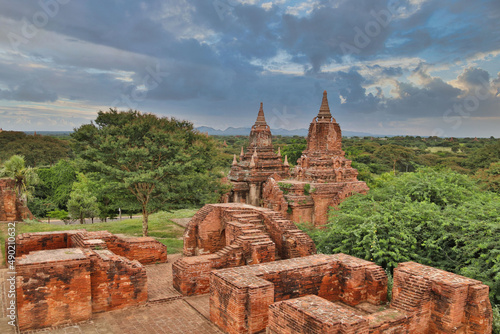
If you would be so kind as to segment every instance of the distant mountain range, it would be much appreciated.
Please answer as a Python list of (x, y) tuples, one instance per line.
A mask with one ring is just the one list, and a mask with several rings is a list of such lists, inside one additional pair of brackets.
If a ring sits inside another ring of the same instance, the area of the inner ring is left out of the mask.
[[(209, 135), (230, 136), (248, 136), (252, 128), (238, 127), (239, 128), (229, 127), (224, 130), (220, 130), (209, 127), (204, 126), (200, 126), (195, 129), (203, 133), (208, 133)], [(272, 135), (291, 136), (307, 136), (309, 130), (304, 128), (298, 129), (290, 130), (278, 128), (279, 129), (271, 129)], [(362, 132), (346, 131), (342, 131), (342, 135), (346, 137), (350, 137), (357, 136), (362, 137), (366, 136), (375, 137), (385, 137), (385, 135), (379, 135), (368, 133)]]

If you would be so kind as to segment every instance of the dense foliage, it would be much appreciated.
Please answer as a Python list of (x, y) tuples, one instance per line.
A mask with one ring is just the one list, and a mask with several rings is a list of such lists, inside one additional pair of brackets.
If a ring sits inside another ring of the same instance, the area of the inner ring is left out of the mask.
[(0, 131), (0, 161), (4, 161), (8, 159), (13, 155), (20, 155), (24, 157), (26, 166), (32, 167), (53, 165), (54, 164), (61, 159), (70, 157), (71, 153), (68, 141), (49, 136), (32, 135), (28, 135), (23, 132), (9, 131)]
[(38, 168), (37, 173), (41, 182), (35, 187), (34, 198), (28, 202), (28, 206), (32, 212), (37, 217), (44, 217), (48, 216), (48, 212), (63, 210), (63, 211), (67, 210), (67, 203), (69, 199), (73, 184), (77, 179), (77, 170), (76, 165), (74, 162), (66, 160), (60, 160), (58, 163), (51, 167)]
[(377, 178), (373, 187), (367, 195), (356, 195), (347, 199), (339, 206), (339, 210), (331, 211), (330, 222), (327, 229), (311, 232), (319, 252), (328, 253), (342, 252), (376, 262), (386, 268), (393, 269), (399, 262), (414, 261), (478, 279), (491, 286), (492, 301), (500, 303), (500, 196), (494, 193), (481, 191), (469, 177), (450, 170), (437, 170), (425, 168), (413, 173), (405, 173), (398, 176), (385, 174)]

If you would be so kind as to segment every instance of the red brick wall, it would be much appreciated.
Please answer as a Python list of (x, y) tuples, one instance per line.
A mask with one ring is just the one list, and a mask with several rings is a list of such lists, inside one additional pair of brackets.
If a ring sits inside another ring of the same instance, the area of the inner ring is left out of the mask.
[[(57, 232), (47, 232), (29, 233), (21, 234), (16, 237), (16, 256), (21, 256), (33, 251), (46, 250), (74, 247), (101, 249), (106, 248), (118, 255), (123, 256), (131, 260), (137, 260), (143, 264), (167, 262), (167, 247), (153, 238), (147, 237), (128, 238), (116, 236), (106, 231), (98, 231), (90, 232), (83, 229)], [(105, 243), (99, 242), (102, 239)]]
[(16, 221), (20, 219), (16, 206), (16, 201), (17, 199), (15, 191), (15, 181), (11, 179), (0, 179), (0, 221)]
[(16, 256), (22, 256), (34, 251), (45, 250), (49, 250), (74, 247), (71, 236), (80, 232), (85, 232), (85, 230), (69, 230), (71, 231), (51, 232), (45, 232), (27, 233), (21, 234), (16, 237)]
[(135, 305), (146, 304), (148, 295), (147, 290), (147, 282), (146, 269), (137, 261), (133, 261), (113, 253), (108, 250), (97, 250), (89, 254), (92, 265), (91, 285), (92, 301), (92, 312), (100, 312), (113, 310)]
[(55, 326), (68, 323), (75, 323), (90, 319), (92, 311), (91, 297), (90, 261), (81, 249), (74, 249), (54, 250), (36, 252), (22, 258), (18, 258), (16, 267), (17, 275), (16, 288), (17, 298), (18, 324), (20, 330), (36, 329), (51, 326)]
[(119, 255), (123, 256), (131, 260), (136, 260), (143, 264), (160, 263), (167, 262), (167, 247), (153, 238), (149, 237), (137, 237), (133, 238), (117, 237), (115, 243), (107, 243), (108, 249)]
[(34, 218), (32, 214), (25, 204), (17, 198), (15, 187), (16, 188), (15, 180), (11, 179), (3, 178), (0, 181), (0, 221), (21, 221), (27, 218), (33, 219)]
[(210, 281), (210, 316), (212, 321), (225, 331), (232, 333), (255, 333), (266, 328), (268, 321), (267, 308), (274, 302), (301, 297), (308, 295), (316, 295), (330, 301), (339, 300), (350, 305), (356, 305), (369, 299), (376, 304), (382, 304), (386, 301), (387, 287), (387, 278), (380, 267), (366, 261), (342, 254), (334, 255), (316, 255), (250, 266), (212, 271)]
[[(184, 236), (184, 255), (189, 256), (211, 254), (220, 250), (236, 238), (234, 226), (229, 228), (229, 232), (226, 231), (228, 222), (250, 223), (256, 226), (260, 225), (264, 232), (268, 234), (276, 245), (278, 251), (278, 255), (282, 258), (287, 258), (292, 254), (296, 254), (293, 256), (303, 256), (313, 254), (316, 252), (314, 243), (307, 235), (301, 231), (290, 221), (284, 218), (280, 213), (267, 209), (243, 204), (233, 203), (225, 204), (209, 204), (200, 209), (188, 224)], [(290, 242), (283, 241), (284, 238), (291, 237)], [(294, 252), (289, 249), (294, 247)]]
[(221, 222), (220, 208), (214, 205), (206, 205), (195, 214), (189, 223), (184, 234), (184, 255), (187, 256), (203, 255), (213, 253), (223, 248), (225, 244), (223, 229)]
[(385, 305), (387, 278), (382, 268), (370, 262), (342, 254), (330, 255), (318, 255), (256, 265), (212, 271), (210, 281), (210, 319), (224, 331), (230, 333), (256, 333), (267, 328), (267, 334), (318, 333), (414, 334), (449, 333), (475, 334), (492, 332), (492, 315), (487, 286), (478, 281), (412, 262), (400, 264), (394, 273), (393, 301), (390, 305)]
[(282, 334), (287, 333), (291, 334), (314, 333), (335, 334), (340, 333), (365, 334), (369, 334), (369, 322), (357, 312), (351, 309), (346, 308), (340, 304), (334, 303), (313, 295), (309, 295), (304, 297), (279, 302), (272, 304), (269, 308), (269, 325), (267, 328), (267, 334)]
[[(240, 230), (234, 242), (214, 254), (204, 255), (193, 257), (185, 257), (178, 260), (172, 265), (173, 275), (173, 286), (184, 295), (195, 295), (204, 294), (209, 292), (209, 277), (211, 270), (215, 269), (236, 267), (248, 264), (253, 264), (274, 261), (276, 252), (274, 243), (266, 236), (256, 230), (246, 229), (248, 230)], [(234, 231), (238, 230), (237, 224), (233, 224)]]
[[(204, 294), (208, 292), (209, 274), (211, 270), (274, 261), (276, 257), (287, 258), (306, 256), (316, 252), (314, 243), (307, 234), (299, 230), (291, 221), (284, 219), (280, 213), (267, 209), (252, 206), (233, 203), (227, 204), (210, 204), (200, 209), (189, 223), (184, 235), (184, 255), (203, 254), (209, 252), (214, 256), (200, 255), (198, 259), (190, 259), (186, 257), (173, 264), (174, 287), (184, 295)], [(223, 243), (223, 247), (219, 246)]]
[(393, 298), (390, 307), (405, 311), (411, 316), (409, 328), (411, 333), (454, 333), (458, 332), (469, 333), (490, 333), (492, 329), (492, 312), (488, 294), (489, 288), (478, 281), (441, 270), (412, 262), (407, 262), (398, 265), (394, 272), (394, 279)]
[(22, 257), (17, 258), (17, 285), (16, 289), (19, 326), (21, 330), (35, 329), (79, 322), (90, 319), (92, 312), (103, 312), (147, 303), (147, 278), (145, 268), (137, 261), (132, 261), (106, 250), (96, 250), (77, 248), (66, 248), (54, 250), (36, 251)]

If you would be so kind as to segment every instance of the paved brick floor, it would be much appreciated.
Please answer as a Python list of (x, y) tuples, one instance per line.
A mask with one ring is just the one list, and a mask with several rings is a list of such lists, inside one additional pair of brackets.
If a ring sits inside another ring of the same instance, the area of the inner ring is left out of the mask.
[[(92, 320), (82, 323), (65, 327), (40, 330), (24, 333), (43, 333), (66, 334), (80, 333), (87, 334), (154, 334), (158, 333), (183, 334), (222, 334), (208, 319), (208, 295), (184, 298), (172, 287), (172, 263), (181, 255), (169, 255), (167, 264), (147, 265), (149, 298), (151, 302), (146, 306), (130, 308), (123, 310), (94, 314)], [(6, 334), (17, 333), (13, 327), (8, 325), (5, 317), (6, 303), (6, 269), (0, 269), (0, 276), (1, 289), (0, 298), (0, 306), (2, 310), (0, 314), (0, 334)]]
[(172, 263), (182, 256), (179, 254), (174, 254), (172, 255), (168, 255), (168, 263), (148, 265), (147, 264), (146, 268), (148, 280), (148, 297), (149, 301), (156, 301), (169, 300), (183, 297), (178, 291), (173, 288), (172, 281), (173, 280), (172, 273)]

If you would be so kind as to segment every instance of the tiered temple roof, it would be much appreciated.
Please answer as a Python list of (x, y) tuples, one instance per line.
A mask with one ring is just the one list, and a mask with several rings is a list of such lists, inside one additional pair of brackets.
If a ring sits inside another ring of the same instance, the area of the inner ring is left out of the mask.
[(294, 176), (301, 181), (330, 182), (357, 181), (357, 170), (351, 167), (351, 161), (345, 158), (345, 153), (341, 147), (341, 142), (342, 138), (340, 126), (331, 115), (327, 97), (327, 92), (324, 91), (321, 105), (318, 115), (314, 117), (310, 125), (307, 140), (307, 147), (303, 152), (301, 158), (297, 161), (297, 165), (294, 171)]

